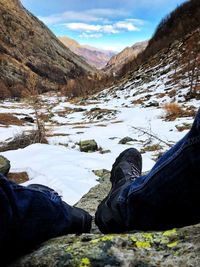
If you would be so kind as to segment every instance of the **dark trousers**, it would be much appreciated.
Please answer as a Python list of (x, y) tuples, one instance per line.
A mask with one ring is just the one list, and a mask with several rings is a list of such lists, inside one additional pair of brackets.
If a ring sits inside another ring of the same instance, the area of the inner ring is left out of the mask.
[(161, 157), (152, 169), (147, 175), (136, 178), (133, 182), (129, 181), (120, 188), (115, 193), (111, 193), (109, 198), (101, 203), (96, 213), (96, 222), (99, 227), (104, 233), (113, 232), (119, 232), (131, 230), (158, 230), (184, 226), (200, 222), (200, 211), (199, 207), (200, 203), (200, 108), (191, 129), (179, 142)]
[[(69, 233), (76, 233), (89, 232), (91, 225), (91, 216), (83, 210), (72, 207), (64, 202), (56, 192), (50, 188), (38, 185), (31, 185), (27, 187), (18, 185), (8, 180), (0, 174), (0, 246), (1, 264), (15, 257), (28, 251), (36, 245), (50, 238)], [(9, 251), (9, 256), (4, 255)]]

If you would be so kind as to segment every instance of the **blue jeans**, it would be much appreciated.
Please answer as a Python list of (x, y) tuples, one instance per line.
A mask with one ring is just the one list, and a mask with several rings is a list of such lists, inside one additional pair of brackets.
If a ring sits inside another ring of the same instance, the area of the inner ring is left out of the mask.
[[(104, 232), (119, 232), (131, 230), (162, 230), (174, 227), (180, 227), (200, 222), (200, 212), (199, 208), (200, 202), (200, 110), (199, 108), (191, 129), (182, 139), (161, 157), (147, 175), (139, 177), (133, 182), (129, 181), (120, 188), (117, 194), (112, 197), (101, 205), (99, 207), (96, 214), (96, 221), (100, 228)], [(108, 205), (104, 203), (109, 203)]]
[[(0, 174), (0, 209), (1, 213), (0, 218), (0, 245), (1, 263), (11, 259), (24, 253), (38, 244), (50, 238), (69, 233), (76, 233), (89, 232), (91, 225), (91, 216), (86, 212), (80, 209), (71, 206), (65, 203), (55, 191), (47, 187), (40, 185), (30, 185), (26, 187), (18, 185), (8, 180)], [(7, 251), (11, 252), (7, 258), (5, 254)]]

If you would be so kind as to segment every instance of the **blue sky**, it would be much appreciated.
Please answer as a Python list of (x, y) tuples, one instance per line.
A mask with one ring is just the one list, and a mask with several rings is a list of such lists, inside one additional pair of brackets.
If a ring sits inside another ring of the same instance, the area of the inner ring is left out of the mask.
[(128, 46), (132, 45), (136, 42), (149, 39), (155, 31), (156, 27), (163, 17), (164, 17), (179, 5), (186, 1), (184, 0), (21, 0), (22, 4), (31, 12), (41, 20), (58, 36), (67, 36), (72, 38), (83, 44), (88, 44), (99, 48), (108, 49), (119, 51)]

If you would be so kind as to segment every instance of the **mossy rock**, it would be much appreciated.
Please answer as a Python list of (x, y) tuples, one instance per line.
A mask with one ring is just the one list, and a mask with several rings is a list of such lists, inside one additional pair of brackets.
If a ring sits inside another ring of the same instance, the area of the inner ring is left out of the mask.
[(106, 181), (104, 180), (108, 180), (109, 182), (110, 176), (110, 171), (106, 169), (102, 169), (98, 170), (93, 170), (93, 173), (100, 178), (97, 180), (100, 182)]
[(6, 158), (4, 156), (0, 156), (0, 173), (4, 174), (2, 175), (7, 175), (10, 169), (10, 161)]
[(95, 140), (93, 139), (91, 140), (86, 140), (80, 141), (79, 145), (81, 153), (82, 152), (94, 152), (98, 150), (98, 146)]
[(185, 267), (191, 266), (195, 267), (199, 267), (200, 257), (200, 240), (199, 235), (200, 229), (200, 225), (196, 225), (178, 229), (172, 229), (168, 231), (150, 232), (142, 232), (104, 235), (100, 234), (84, 234), (79, 236), (73, 235), (64, 236), (50, 240), (44, 243), (35, 251), (23, 257), (8, 267), (23, 267), (27, 266), (32, 267), (42, 267), (46, 266), (53, 267), (61, 266), (76, 267), (103, 267), (107, 266), (114, 267), (118, 266), (123, 267), (131, 266), (134, 267), (154, 267), (158, 266), (169, 267), (171, 266), (176, 267), (180, 266)]
[(127, 144), (129, 142), (134, 141), (132, 138), (127, 136), (127, 137), (122, 138), (119, 142), (119, 144)]

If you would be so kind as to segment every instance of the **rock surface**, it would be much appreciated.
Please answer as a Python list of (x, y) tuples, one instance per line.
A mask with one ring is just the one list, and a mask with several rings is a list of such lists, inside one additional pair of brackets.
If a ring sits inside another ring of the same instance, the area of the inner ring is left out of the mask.
[(195, 267), (199, 267), (200, 257), (199, 251), (200, 245), (200, 239), (199, 235), (200, 231), (200, 225), (196, 225), (194, 226), (162, 232), (144, 232), (120, 234), (116, 235), (84, 234), (79, 236), (73, 235), (65, 236), (50, 240), (41, 245), (38, 249), (30, 254), (14, 263), (9, 267), (42, 267), (46, 266), (50, 267), (59, 266), (82, 267), (101, 267), (105, 266), (114, 267), (119, 266), (130, 267), (151, 267), (160, 266), (171, 267), (177, 266), (186, 267), (190, 266)]
[(93, 47), (86, 45), (82, 45), (80, 44), (76, 41), (66, 36), (61, 36), (63, 37), (58, 37), (61, 42), (73, 52), (78, 55), (83, 57), (89, 64), (97, 68), (98, 69), (100, 69), (104, 67), (110, 59), (110, 58), (116, 54), (115, 52), (108, 50), (103, 50)]
[(98, 150), (98, 146), (95, 140), (91, 139), (93, 140), (86, 140), (80, 141), (79, 145), (80, 149), (80, 151), (85, 152), (93, 152)]
[[(36, 250), (12, 263), (9, 267), (56, 267), (60, 266), (77, 267), (114, 267), (118, 266), (125, 267), (154, 267), (158, 266), (169, 267), (186, 267), (190, 266), (195, 267), (199, 267), (200, 257), (200, 224), (177, 229), (171, 229), (167, 231), (151, 232), (132, 232), (121, 234), (116, 234), (102, 235), (93, 224), (92, 234), (73, 235), (69, 235), (51, 239), (37, 247)], [(75, 206), (87, 209), (93, 216), (97, 206), (106, 195), (109, 190), (110, 186), (109, 178), (110, 174), (108, 170), (94, 170), (95, 173), (102, 178), (101, 183), (90, 190)]]
[(93, 68), (86, 63), (83, 59), (72, 52), (62, 44), (50, 30), (40, 21), (22, 6), (19, 0), (0, 0), (0, 78), (1, 86), (0, 97), (2, 98), (10, 95), (15, 96), (20, 96), (21, 92), (32, 86), (37, 85), (39, 92), (61, 89), (69, 79), (75, 78), (93, 71)]
[(124, 49), (119, 53), (111, 58), (106, 65), (103, 70), (106, 72), (112, 73), (116, 75), (121, 69), (122, 68), (124, 64), (126, 64), (130, 61), (134, 60), (137, 56), (140, 53), (147, 47), (148, 43), (148, 41), (144, 41), (142, 42), (136, 43), (132, 46), (131, 47), (127, 47)]
[(134, 141), (132, 138), (127, 136), (127, 137), (122, 138), (119, 142), (119, 144), (127, 144), (129, 142)]
[(4, 175), (7, 175), (8, 171), (9, 173), (10, 167), (10, 161), (6, 158), (4, 156), (0, 156), (0, 173)]

